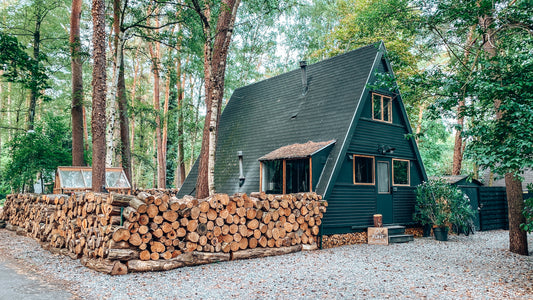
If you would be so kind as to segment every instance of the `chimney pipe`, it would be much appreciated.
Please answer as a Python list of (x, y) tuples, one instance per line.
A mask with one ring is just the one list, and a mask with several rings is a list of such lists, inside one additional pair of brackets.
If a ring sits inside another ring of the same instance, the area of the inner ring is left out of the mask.
[(306, 70), (307, 64), (307, 63), (304, 59), (304, 61), (300, 61), (301, 74), (302, 82), (302, 95), (304, 95), (307, 93), (308, 89), (307, 74)]

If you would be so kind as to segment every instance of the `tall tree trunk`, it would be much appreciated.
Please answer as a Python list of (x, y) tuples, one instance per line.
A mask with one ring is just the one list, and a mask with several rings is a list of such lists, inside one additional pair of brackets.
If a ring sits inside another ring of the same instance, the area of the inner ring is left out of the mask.
[(89, 138), (87, 120), (86, 110), (85, 106), (82, 106), (83, 121), (83, 125), (84, 143), (84, 148), (86, 152), (89, 152)]
[(106, 46), (105, 42), (106, 38), (105, 29), (105, 2), (102, 0), (93, 0), (92, 12), (93, 26), (93, 72), (92, 87), (93, 85), (92, 118), (91, 122), (92, 128), (93, 163), (92, 172), (92, 189), (96, 192), (101, 192), (105, 184), (106, 132)]
[(157, 188), (165, 188), (166, 178), (165, 177), (166, 170), (166, 166), (163, 155), (163, 145), (162, 140), (160, 102), (160, 85), (159, 62), (159, 58), (158, 54), (159, 46), (156, 41), (156, 50), (153, 49), (152, 43), (149, 43), (149, 49), (151, 54), (152, 62), (152, 70), (154, 82), (153, 91), (153, 104), (155, 113), (156, 133), (156, 151), (157, 183)]
[[(194, 148), (195, 150), (196, 143), (198, 136), (198, 127), (194, 126), (193, 132), (190, 134), (192, 135), (191, 142), (191, 149), (189, 162), (187, 166), (186, 173), (189, 173), (194, 163), (195, 159), (195, 153)], [(198, 94), (198, 98), (196, 102), (194, 102), (194, 124), (198, 124), (199, 122), (199, 115), (200, 107), (202, 102), (201, 100), (202, 88), (203, 84), (200, 82)], [(194, 93), (193, 94), (194, 87), (194, 83), (191, 75), (190, 83), (191, 89), (191, 101), (194, 101), (192, 96)]]
[(84, 154), (84, 138), (83, 134), (84, 129), (83, 110), (83, 89), (82, 66), (80, 51), (81, 51), (80, 28), (80, 20), (81, 16), (82, 0), (73, 0), (72, 5), (70, 29), (71, 64), (72, 74), (72, 105), (71, 109), (72, 127), (72, 166), (81, 166), (85, 165)]
[(163, 111), (163, 115), (162, 138), (162, 156), (164, 159), (164, 164), (163, 166), (165, 170), (165, 187), (166, 185), (167, 162), (167, 158), (168, 132), (168, 121), (169, 117), (168, 112), (169, 112), (170, 90), (170, 76), (167, 75), (165, 82), (165, 95)]
[(182, 185), (186, 175), (185, 174), (184, 149), (184, 132), (183, 105), (185, 82), (185, 72), (182, 79), (181, 66), (181, 62), (179, 58), (177, 61), (177, 76), (179, 81), (177, 85), (178, 89), (178, 100), (177, 111), (178, 115), (177, 134), (178, 134), (177, 157), (178, 163), (177, 161), (176, 179), (175, 184), (179, 189)]
[[(525, 223), (523, 212), (524, 205), (522, 189), (520, 178), (516, 176), (518, 170), (511, 170), (505, 174), (505, 181), (508, 205), (509, 227), (509, 237), (510, 251), (522, 255), (528, 255), (527, 233), (520, 228), (520, 224)], [(491, 15), (486, 15), (479, 18), (480, 24), (484, 31), (483, 38), (483, 48), (488, 58), (494, 58), (497, 54), (495, 35), (495, 30), (492, 26), (494, 19)], [(494, 99), (494, 105), (496, 113), (496, 119), (501, 119), (505, 112), (500, 109), (501, 103), (501, 99)]]
[(136, 95), (136, 90), (138, 78), (140, 63), (138, 59), (138, 54), (140, 49), (140, 45), (136, 51), (134, 60), (135, 62), (134, 72), (134, 76), (132, 85), (131, 90), (131, 105), (132, 109), (131, 116), (131, 128), (130, 143), (131, 167), (130, 166), (132, 177), (130, 182), (133, 187), (137, 186), (136, 185), (133, 177), (135, 164), (133, 155), (131, 155), (134, 151), (135, 127), (135, 116), (134, 111)]
[[(164, 155), (161, 125), (160, 90), (160, 63), (161, 57), (160, 43), (156, 41), (148, 44), (152, 62), (152, 69), (154, 80), (153, 105), (154, 105), (156, 129), (156, 148), (157, 164), (156, 162), (157, 170), (157, 187), (161, 189), (166, 188), (166, 159)], [(156, 27), (159, 27), (159, 21), (157, 17), (155, 17)]]
[[(463, 112), (465, 107), (465, 103), (466, 91), (467, 85), (465, 84), (462, 89), (461, 98), (459, 101), (456, 113), (457, 115), (457, 125), (456, 129), (455, 138), (453, 158), (452, 175), (460, 175), (461, 173), (464, 149), (464, 144), (462, 135), (464, 124), (464, 117)], [(465, 45), (465, 49), (463, 61), (463, 65), (467, 65), (470, 55), (470, 50), (472, 46), (475, 26), (471, 26), (469, 31)]]
[[(34, 128), (35, 116), (37, 100), (39, 92), (33, 88), (30, 91), (30, 99), (27, 120), (28, 118), (27, 130), (33, 130)], [(33, 54), (34, 58), (38, 63), (40, 60), (40, 45), (41, 41), (40, 32), (41, 23), (42, 19), (40, 17), (36, 16), (35, 28), (33, 34)]]
[(513, 173), (507, 173), (505, 176), (506, 193), (508, 201), (509, 234), (509, 243), (510, 251), (522, 255), (528, 255), (528, 244), (526, 232), (520, 228), (520, 224), (526, 223), (525, 217), (522, 212), (524, 211), (524, 204), (522, 188), (522, 183), (519, 177)]
[(204, 125), (202, 145), (196, 189), (196, 194), (197, 198), (204, 198), (215, 193), (215, 180), (214, 176), (215, 166), (215, 156), (217, 140), (219, 116), (221, 111), (224, 89), (225, 72), (227, 57), (235, 20), (240, 0), (225, 0), (221, 1), (221, 8), (216, 25), (214, 41), (211, 37), (211, 27), (209, 23), (211, 16), (210, 8), (207, 3), (202, 10), (197, 0), (192, 0), (196, 10), (202, 19), (205, 39), (204, 50), (204, 73), (205, 81), (206, 120)]
[(127, 100), (124, 73), (124, 63), (122, 60), (119, 71), (117, 92), (119, 112), (120, 130), (121, 143), (120, 145), (122, 166), (124, 170), (126, 177), (131, 184), (132, 176), (131, 147), (130, 143), (129, 130), (129, 122), (127, 106)]
[(116, 85), (117, 98), (120, 133), (120, 152), (121, 164), (128, 180), (131, 184), (132, 175), (131, 166), (131, 150), (129, 132), (129, 120), (128, 116), (124, 69), (124, 56), (125, 34), (122, 30), (122, 21), (123, 17), (121, 11), (121, 0), (113, 0), (114, 20), (113, 27), (115, 35), (115, 45), (116, 57), (115, 59), (118, 66), (118, 71)]
[[(8, 127), (12, 127), (12, 123), (11, 104), (11, 96), (12, 86), (11, 82), (8, 82), (7, 85), (8, 85), (7, 90), (7, 107), (9, 108), (7, 111), (7, 117)], [(8, 141), (11, 141), (12, 137), (12, 135), (11, 130), (8, 130)]]

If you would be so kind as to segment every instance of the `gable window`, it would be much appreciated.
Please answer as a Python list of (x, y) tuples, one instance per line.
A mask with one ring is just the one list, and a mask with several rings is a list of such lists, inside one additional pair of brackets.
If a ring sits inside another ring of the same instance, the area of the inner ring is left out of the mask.
[(374, 157), (370, 156), (358, 155), (353, 155), (353, 174), (354, 184), (369, 185), (374, 185)]
[(410, 161), (408, 160), (397, 159), (393, 159), (393, 185), (398, 185), (409, 186), (410, 184)]
[(392, 98), (390, 97), (378, 94), (372, 93), (372, 116), (374, 120), (392, 123)]
[(302, 192), (309, 192), (311, 188), (311, 175), (310, 168), (311, 158), (305, 158), (303, 159), (284, 159), (261, 162), (262, 173), (261, 190), (271, 194), (286, 194)]

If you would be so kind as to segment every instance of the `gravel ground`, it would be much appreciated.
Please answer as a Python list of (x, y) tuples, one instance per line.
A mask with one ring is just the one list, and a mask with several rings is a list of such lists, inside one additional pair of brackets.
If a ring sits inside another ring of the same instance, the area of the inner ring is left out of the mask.
[[(32, 239), (20, 236), (1, 228), (0, 233), (0, 259), (9, 264), (14, 264), (29, 274), (40, 274), (48, 283), (72, 293), (76, 299), (247, 299), (385, 299), (389, 298), (398, 299), (533, 299), (533, 258), (513, 254), (508, 251), (508, 231), (479, 232), (472, 236), (450, 236), (449, 242), (440, 242), (430, 238), (417, 238), (414, 242), (384, 246), (360, 244), (329, 249), (303, 252), (274, 257), (228, 262), (179, 269), (163, 272), (143, 273), (112, 277), (85, 268), (76, 260), (52, 254), (44, 250)], [(529, 235), (529, 245), (533, 248), (533, 236)]]

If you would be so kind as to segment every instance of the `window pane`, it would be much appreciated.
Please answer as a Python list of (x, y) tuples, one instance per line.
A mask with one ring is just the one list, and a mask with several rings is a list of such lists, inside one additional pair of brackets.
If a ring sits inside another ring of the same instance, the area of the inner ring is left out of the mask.
[(383, 121), (385, 121), (390, 122), (391, 120), (391, 114), (390, 116), (391, 110), (391, 98), (385, 97), (383, 97)]
[(82, 171), (85, 182), (88, 188), (92, 188), (92, 170), (90, 171)]
[(384, 162), (378, 162), (377, 169), (378, 179), (377, 177), (378, 183), (378, 193), (389, 193), (390, 184), (389, 179), (389, 174), (388, 163)]
[(81, 171), (78, 170), (74, 171), (67, 170), (62, 170), (60, 171), (61, 175), (61, 180), (62, 178), (61, 187), (64, 188), (84, 188), (85, 186)]
[(300, 159), (298, 160), (286, 160), (286, 193), (309, 192), (309, 159)]
[(267, 161), (263, 162), (263, 181), (262, 186), (263, 190), (267, 193), (280, 194), (283, 192), (283, 188), (282, 161), (277, 160), (275, 161)]
[(394, 160), (393, 162), (394, 184), (404, 185), (408, 185), (409, 183), (409, 161), (398, 160)]
[(373, 118), (375, 119), (382, 120), (381, 107), (381, 96), (374, 94), (373, 95)]
[(373, 167), (374, 161), (372, 157), (368, 157), (354, 156), (354, 183), (366, 183), (373, 184)]

